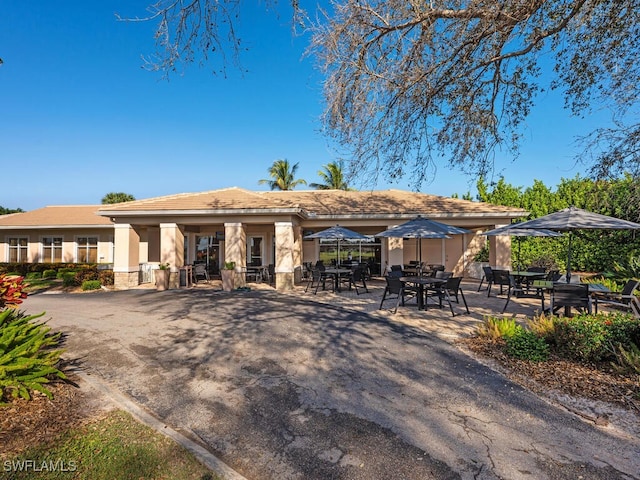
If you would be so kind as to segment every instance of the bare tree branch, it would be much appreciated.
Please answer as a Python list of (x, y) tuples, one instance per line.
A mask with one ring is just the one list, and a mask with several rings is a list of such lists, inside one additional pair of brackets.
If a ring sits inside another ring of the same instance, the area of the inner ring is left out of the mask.
[[(506, 150), (515, 158), (518, 153), (522, 126), (540, 90), (541, 56), (556, 52), (557, 81), (552, 87), (564, 86), (568, 104), (578, 113), (600, 101), (614, 103), (619, 110), (635, 104), (640, 83), (632, 57), (637, 59), (640, 17), (637, 0), (610, 2), (602, 0), (516, 0), (406, 2), (398, 0), (362, 0), (333, 3), (331, 12), (315, 24), (310, 54), (315, 55), (327, 77), (325, 88), (326, 108), (323, 119), (326, 133), (351, 155), (350, 171), (366, 171), (369, 179), (381, 174), (394, 178), (408, 174), (416, 187), (433, 175), (441, 159), (471, 174), (482, 175), (491, 172), (496, 149)], [(613, 65), (632, 70), (631, 80), (617, 73)]]

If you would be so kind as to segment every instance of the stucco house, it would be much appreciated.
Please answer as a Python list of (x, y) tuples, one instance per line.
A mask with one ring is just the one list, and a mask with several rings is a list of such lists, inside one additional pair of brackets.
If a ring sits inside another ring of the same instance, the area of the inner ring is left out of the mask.
[[(404, 264), (417, 258), (417, 240), (376, 238), (375, 234), (420, 215), (445, 223), (471, 230), (473, 234), (455, 235), (448, 239), (422, 239), (422, 260), (444, 264), (447, 270), (463, 275), (486, 238), (476, 233), (510, 223), (513, 219), (527, 214), (520, 209), (400, 190), (366, 191), (312, 190), (306, 191), (254, 191), (234, 187), (198, 193), (185, 193), (110, 205), (78, 206), (51, 206), (28, 212), (0, 216), (0, 262), (91, 262), (112, 264), (116, 288), (131, 288), (145, 281), (145, 272), (161, 263), (170, 263), (173, 283), (177, 287), (181, 267), (202, 261), (214, 271), (226, 262), (234, 262), (239, 273), (248, 265), (274, 265), (276, 289), (288, 290), (301, 278), (303, 262), (314, 262), (336, 247), (330, 243), (305, 239), (306, 235), (338, 224), (369, 236), (371, 240), (346, 247), (354, 259), (369, 262), (381, 274), (385, 265)], [(491, 265), (510, 265), (510, 237), (491, 237)]]

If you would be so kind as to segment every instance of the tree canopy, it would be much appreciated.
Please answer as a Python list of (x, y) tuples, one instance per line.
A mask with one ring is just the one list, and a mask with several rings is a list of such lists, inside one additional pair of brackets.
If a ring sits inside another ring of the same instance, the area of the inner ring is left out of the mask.
[[(569, 179), (562, 179), (554, 191), (539, 180), (535, 180), (533, 185), (524, 189), (507, 183), (503, 177), (490, 187), (482, 178), (478, 182), (478, 200), (495, 204), (518, 207), (528, 211), (530, 216), (519, 220), (537, 218), (573, 205), (594, 212), (640, 223), (640, 203), (633, 200), (640, 197), (640, 179), (625, 175), (617, 179), (596, 181), (579, 176)], [(574, 232), (573, 264), (577, 270), (588, 271), (610, 271), (616, 262), (622, 262), (626, 259), (640, 256), (640, 238), (635, 231), (592, 230)], [(530, 237), (518, 239), (522, 260), (528, 265), (543, 258), (550, 260), (557, 266), (563, 267), (566, 259), (567, 236), (560, 238), (536, 238)]]
[[(312, 35), (309, 53), (317, 59), (319, 68), (326, 74), (324, 89), (326, 108), (323, 117), (324, 131), (336, 146), (349, 152), (350, 170), (375, 180), (380, 173), (393, 179), (406, 175), (416, 187), (434, 176), (436, 165), (441, 161), (477, 176), (492, 171), (498, 149), (515, 159), (522, 139), (524, 123), (539, 94), (548, 88), (562, 90), (566, 106), (574, 115), (585, 116), (604, 108), (612, 112), (612, 126), (600, 128), (580, 140), (584, 150), (581, 156), (596, 177), (615, 177), (624, 172), (640, 175), (640, 127), (635, 110), (639, 96), (640, 0), (520, 0), (505, 2), (501, 0), (459, 0), (422, 2), (394, 0), (335, 1), (310, 24)], [(160, 49), (153, 65), (162, 71), (172, 71), (179, 62), (205, 61), (212, 55), (235, 61), (242, 45), (234, 27), (239, 14), (240, 1), (194, 0), (186, 3), (159, 1), (151, 6), (149, 18), (159, 20), (156, 38)], [(291, 0), (295, 21), (304, 15), (297, 0)]]
[(343, 161), (338, 161), (336, 162), (331, 162), (328, 164), (323, 166), (323, 170), (319, 170), (317, 173), (323, 183), (310, 183), (309, 186), (316, 189), (325, 190), (331, 189), (344, 190), (350, 190), (345, 177)]
[(262, 179), (257, 182), (260, 184), (268, 184), (271, 190), (292, 190), (299, 185), (308, 183), (303, 179), (295, 179), (295, 175), (299, 164), (297, 163), (291, 166), (288, 160), (284, 159), (279, 159), (274, 161), (272, 165), (268, 170), (270, 179)]
[(0, 215), (8, 214), (13, 213), (20, 213), (25, 211), (20, 208), (12, 209), (0, 206)]
[[(611, 107), (621, 123), (638, 96), (639, 72), (636, 59), (639, 45), (640, 12), (637, 1), (606, 2), (601, 0), (555, 1), (533, 0), (505, 2), (497, 1), (406, 2), (399, 0), (366, 0), (334, 3), (334, 12), (323, 23), (316, 25), (312, 50), (318, 57), (327, 75), (325, 87), (326, 110), (324, 120), (327, 134), (352, 151), (356, 170), (382, 170), (393, 178), (409, 173), (417, 185), (432, 173), (437, 157), (446, 156), (453, 165), (474, 174), (491, 172), (496, 148), (506, 149), (517, 157), (523, 124), (539, 92), (546, 87), (563, 89), (567, 108), (577, 115), (588, 115), (594, 108)], [(638, 172), (638, 155), (619, 137), (620, 144), (596, 142), (592, 144), (599, 175), (607, 175), (631, 168)], [(540, 79), (548, 64), (556, 73), (551, 85), (540, 84)], [(640, 146), (634, 136), (635, 126), (623, 138)], [(602, 139), (602, 131), (594, 134), (593, 140)]]
[(136, 200), (133, 195), (121, 192), (112, 192), (107, 194), (101, 199), (101, 204), (112, 204), (132, 201)]

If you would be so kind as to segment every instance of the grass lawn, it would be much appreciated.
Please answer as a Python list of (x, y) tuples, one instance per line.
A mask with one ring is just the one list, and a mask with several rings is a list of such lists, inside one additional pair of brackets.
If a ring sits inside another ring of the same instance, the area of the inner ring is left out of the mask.
[(52, 288), (62, 286), (62, 279), (50, 278), (52, 279), (33, 279), (25, 280), (26, 287), (24, 291), (30, 294), (36, 293), (42, 291), (48, 290)]
[(219, 478), (195, 459), (191, 454), (167, 437), (138, 422), (127, 413), (120, 410), (113, 410), (83, 426), (71, 429), (61, 434), (55, 441), (30, 447), (18, 456), (3, 460), (0, 466), (0, 479), (30, 479), (36, 477), (43, 480), (56, 479), (89, 479), (97, 480), (130, 479), (149, 479), (178, 480), (187, 479), (214, 480)]

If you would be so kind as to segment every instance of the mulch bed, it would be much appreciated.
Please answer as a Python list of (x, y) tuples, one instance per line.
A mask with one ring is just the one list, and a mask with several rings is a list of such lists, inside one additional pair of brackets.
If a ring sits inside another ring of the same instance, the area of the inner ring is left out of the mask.
[(507, 355), (500, 342), (491, 342), (478, 337), (470, 337), (459, 340), (459, 344), (474, 354), (492, 363), (492, 367), (500, 371), (513, 381), (532, 391), (542, 395), (549, 391), (557, 392), (569, 395), (609, 403), (640, 414), (640, 376), (629, 373), (620, 373), (610, 364), (586, 365), (560, 358), (552, 354), (549, 360), (542, 363), (516, 359)]
[(80, 427), (102, 415), (105, 410), (102, 403), (96, 401), (92, 393), (71, 383), (57, 382), (46, 385), (53, 394), (53, 400), (38, 392), (34, 392), (31, 400), (17, 399), (8, 399), (9, 406), (0, 407), (0, 461), (16, 457), (29, 448), (50, 444), (56, 440), (60, 435), (71, 429)]

